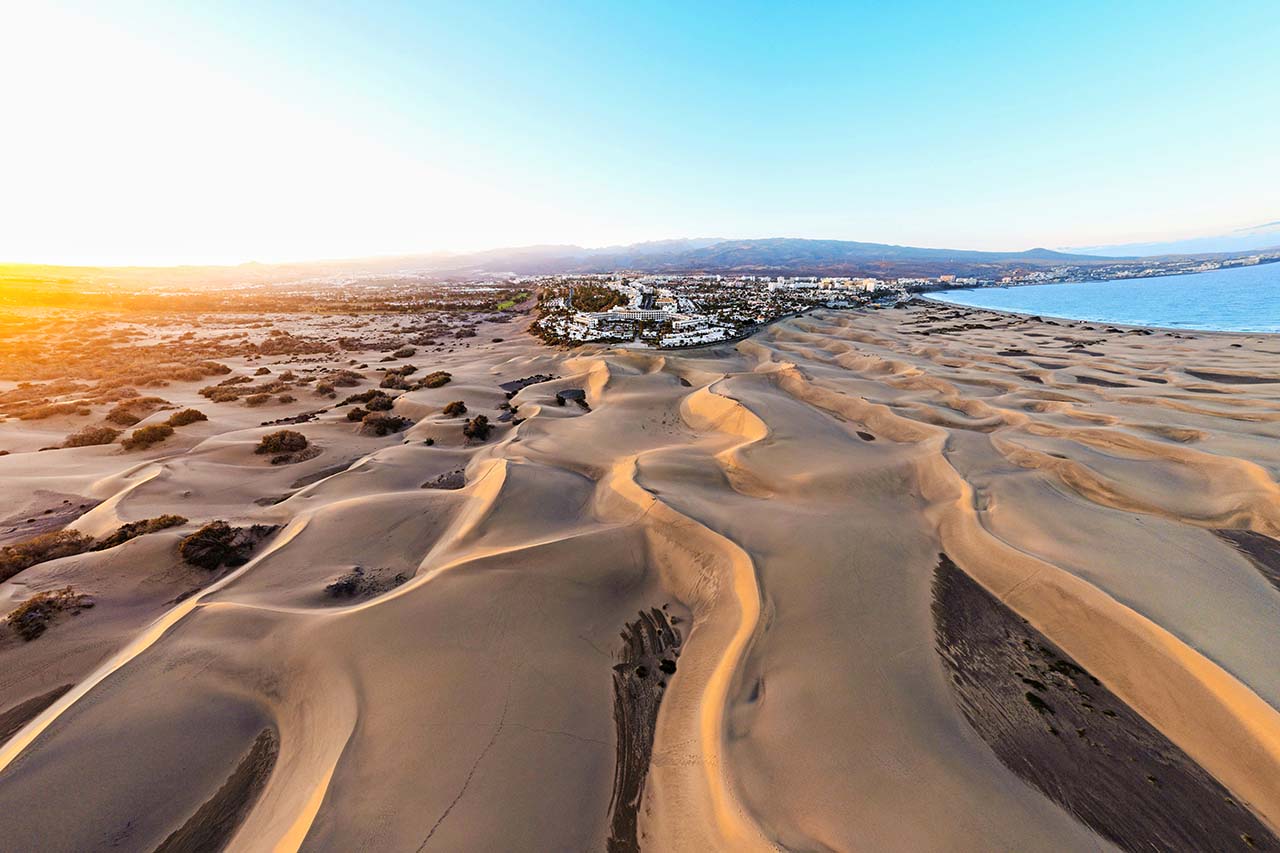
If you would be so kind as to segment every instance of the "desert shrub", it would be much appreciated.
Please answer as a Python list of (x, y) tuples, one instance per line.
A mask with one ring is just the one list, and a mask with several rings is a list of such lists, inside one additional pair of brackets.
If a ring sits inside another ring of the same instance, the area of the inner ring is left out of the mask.
[(122, 445), (126, 450), (143, 449), (166, 439), (174, 434), (174, 428), (166, 423), (148, 425), (136, 430), (127, 438), (122, 441)]
[(405, 358), (414, 356), (416, 353), (416, 349), (411, 346), (403, 346), (392, 353), (392, 356), (396, 358)]
[(487, 416), (481, 414), (474, 417), (467, 421), (463, 428), (463, 433), (466, 438), (482, 441), (486, 440), (490, 435), (492, 428)]
[(169, 401), (162, 398), (153, 396), (135, 396), (131, 398), (122, 400), (106, 414), (105, 419), (110, 422), (122, 426), (132, 426), (143, 420), (141, 419)]
[(157, 517), (125, 523), (111, 533), (99, 540), (93, 545), (92, 550), (98, 551), (117, 546), (139, 536), (187, 523), (188, 519), (182, 516), (170, 514), (166, 514)]
[(360, 384), (362, 378), (360, 374), (347, 369), (339, 369), (339, 370), (328, 373), (321, 377), (320, 381), (328, 384), (332, 386), (343, 387), (352, 387)]
[(405, 365), (399, 368), (388, 369), (380, 383), (380, 388), (397, 389), (405, 390), (410, 387), (407, 377), (416, 372), (417, 368), (413, 365)]
[(277, 528), (270, 525), (254, 525), (248, 528), (234, 527), (224, 521), (218, 520), (207, 524), (181, 541), (178, 552), (188, 564), (211, 571), (224, 566), (239, 566), (247, 562), (257, 544)]
[(65, 403), (51, 403), (39, 405), (21, 411), (17, 416), (22, 420), (36, 420), (63, 415), (68, 415), (72, 414), (86, 416), (92, 412), (85, 404), (78, 402), (67, 402)]
[(419, 383), (421, 387), (427, 388), (431, 389), (441, 387), (451, 381), (452, 376), (449, 372), (443, 371), (435, 371), (422, 378)]
[(94, 603), (88, 596), (76, 593), (72, 587), (68, 586), (61, 589), (38, 593), (7, 615), (7, 621), (17, 634), (25, 641), (31, 641), (43, 634), (48, 626), (60, 612), (78, 612), (82, 609), (92, 607)]
[(356, 403), (366, 403), (375, 398), (388, 396), (384, 391), (376, 389), (371, 389), (366, 391), (350, 395), (343, 399), (338, 405), (343, 406)]
[(120, 403), (109, 411), (104, 417), (108, 422), (127, 427), (135, 425), (141, 421), (142, 417), (132, 411), (128, 403)]
[(64, 441), (62, 447), (67, 448), (103, 445), (113, 443), (121, 432), (106, 426), (90, 426), (68, 436)]
[(172, 414), (167, 421), (170, 426), (179, 427), (191, 424), (196, 422), (208, 420), (207, 416), (198, 410), (192, 408), (188, 408)]
[(267, 393), (256, 393), (258, 394), (253, 394), (244, 399), (247, 406), (254, 407), (258, 407), (270, 401), (271, 395)]
[(325, 381), (317, 382), (313, 392), (318, 396), (330, 397), (331, 398), (336, 396), (336, 391), (333, 384)]
[(240, 391), (232, 387), (210, 386), (200, 390), (200, 394), (215, 403), (233, 402), (239, 399), (241, 395)]
[(82, 553), (92, 546), (94, 539), (76, 531), (62, 530), (42, 534), (20, 542), (0, 547), (0, 583), (33, 565), (51, 560)]
[(296, 401), (296, 397), (290, 394), (281, 394), (278, 398), (278, 402), (282, 404), (287, 404), (292, 403)]
[(383, 436), (399, 432), (412, 425), (412, 421), (403, 417), (376, 412), (371, 412), (362, 419), (361, 433), (366, 435)]
[(263, 436), (258, 446), (254, 452), (258, 454), (268, 454), (291, 453), (303, 450), (308, 447), (308, 440), (302, 433), (292, 430), (280, 430)]
[(348, 411), (346, 417), (349, 422), (362, 421), (369, 413), (369, 411), (361, 407), (357, 406), (349, 410)]
[(454, 401), (449, 403), (443, 408), (442, 412), (445, 416), (452, 417), (464, 415), (467, 413), (467, 407), (463, 401)]
[(291, 369), (287, 369), (281, 373), (279, 377), (280, 381), (285, 382), (290, 382), (297, 381), (296, 374)]
[(257, 376), (269, 375), (271, 372), (269, 368), (262, 366), (255, 371), (254, 375)]

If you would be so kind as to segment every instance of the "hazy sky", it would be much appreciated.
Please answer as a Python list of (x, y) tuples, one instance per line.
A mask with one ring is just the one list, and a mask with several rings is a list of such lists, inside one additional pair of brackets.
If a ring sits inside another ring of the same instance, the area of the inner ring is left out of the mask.
[(1205, 233), (1280, 219), (1280, 1), (1205, 2), (626, 3), (458, 2), (433, 4), (253, 3), (43, 3), (8, 5), (0, 47), (0, 261), (123, 263), (227, 262), (321, 258), (553, 242), (599, 245), (682, 236), (801, 236), (969, 248), (1085, 245)]

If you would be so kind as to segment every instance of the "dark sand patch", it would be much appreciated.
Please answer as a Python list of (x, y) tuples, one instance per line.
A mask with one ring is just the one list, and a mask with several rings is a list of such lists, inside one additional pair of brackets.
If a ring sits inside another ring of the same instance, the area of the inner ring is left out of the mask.
[(249, 751), (221, 788), (192, 815), (184, 825), (170, 835), (156, 849), (156, 853), (196, 853), (223, 849), (258, 798), (268, 779), (276, 761), (279, 749), (277, 737), (271, 729), (265, 729), (258, 736)]
[(4, 743), (19, 731), (29, 722), (55, 702), (71, 688), (71, 683), (53, 689), (43, 694), (23, 701), (0, 713), (0, 744)]
[(1261, 384), (1280, 383), (1280, 377), (1273, 377), (1199, 370), (1187, 368), (1184, 372), (1199, 379), (1227, 384)]
[(1194, 761), (1057, 647), (958, 568), (942, 554), (935, 575), (933, 607), (937, 648), (964, 716), (1007, 767), (1095, 831), (1125, 850), (1237, 851), (1255, 849), (1280, 850), (1280, 843), (1268, 828)]
[(1206, 433), (1197, 429), (1178, 427), (1160, 424), (1134, 424), (1137, 428), (1164, 438), (1184, 443), (1199, 441), (1206, 438)]
[(261, 422), (260, 426), (293, 425), (305, 423), (313, 421), (317, 419), (319, 415), (326, 413), (328, 409), (320, 409), (265, 422)]
[(1280, 589), (1280, 542), (1265, 535), (1248, 530), (1232, 529), (1216, 529), (1212, 531), (1220, 538), (1228, 542), (1247, 557), (1271, 583)]
[(1088, 375), (1077, 375), (1075, 378), (1078, 383), (1108, 388), (1129, 388), (1136, 387), (1131, 384), (1127, 383), (1118, 382)]
[(409, 579), (409, 575), (386, 568), (376, 568), (368, 570), (358, 566), (327, 585), (324, 591), (331, 597), (337, 599), (363, 599), (375, 597), (401, 585)]
[(97, 506), (100, 501), (82, 496), (45, 490), (35, 490), (20, 512), (0, 521), (0, 546), (59, 530)]
[(316, 471), (299, 478), (292, 483), (290, 488), (297, 489), (313, 484), (334, 475), (342, 472), (348, 469), (355, 459), (348, 459), (341, 462)]
[(610, 807), (610, 833), (607, 843), (608, 853), (633, 853), (640, 850), (637, 834), (638, 811), (649, 767), (659, 706), (668, 680), (674, 674), (682, 638), (663, 611), (654, 608), (647, 612), (641, 612), (638, 619), (627, 624), (620, 635), (623, 641), (619, 663), (613, 667), (614, 713), (617, 740), (614, 783)]
[(465, 469), (460, 468), (442, 473), (421, 485), (422, 489), (433, 489), (456, 490), (466, 487)]
[(521, 390), (532, 385), (550, 381), (558, 377), (548, 374), (535, 374), (535, 375), (506, 382), (499, 384), (499, 388), (506, 392), (509, 399)]

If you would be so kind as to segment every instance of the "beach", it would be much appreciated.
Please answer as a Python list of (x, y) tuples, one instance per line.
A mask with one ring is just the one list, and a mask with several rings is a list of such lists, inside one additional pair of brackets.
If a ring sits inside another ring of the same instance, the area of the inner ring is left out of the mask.
[[(913, 850), (1280, 849), (1280, 678), (1273, 651), (1280, 610), (1280, 336), (1145, 329), (1031, 317), (918, 301), (894, 309), (814, 312), (776, 322), (741, 341), (686, 351), (547, 347), (523, 331), (529, 318), (477, 326), (463, 343), (393, 357), (376, 348), (219, 358), (229, 374), (171, 382), (141, 428), (193, 407), (208, 417), (138, 450), (110, 444), (41, 450), (106, 412), (0, 421), (0, 546), (61, 529), (103, 541), (127, 523), (176, 515), (183, 519), (111, 546), (38, 561), (0, 583), (0, 610), (7, 614), (36, 595), (72, 588), (32, 640), (0, 629), (0, 838), (7, 849), (458, 850)], [(338, 394), (253, 407), (200, 390), (263, 370), (323, 378), (351, 372)], [(242, 530), (235, 557), (206, 569), (190, 562), (187, 538), (214, 520)], [(306, 448), (254, 452), (282, 428), (304, 435)], [(347, 415), (381, 396), (398, 424)]]

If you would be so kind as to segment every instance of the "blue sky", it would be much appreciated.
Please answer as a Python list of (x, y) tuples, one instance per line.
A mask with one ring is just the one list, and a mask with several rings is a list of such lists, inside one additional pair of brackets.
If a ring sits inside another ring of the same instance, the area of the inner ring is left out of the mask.
[(1276, 219), (1280, 204), (1280, 2), (1226, 3), (688, 3), (214, 4), (189, 10), (137, 3), (48, 4), (11, 13), (11, 48), (0, 53), (0, 78), (15, 82), (0, 143), (8, 199), (0, 213), (0, 260), (121, 263), (228, 262), (347, 256), (550, 242), (598, 245), (682, 236), (801, 236), (971, 248), (1088, 245), (1209, 233)]

